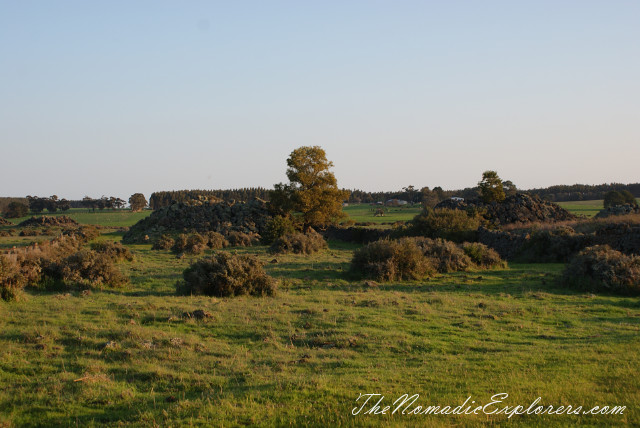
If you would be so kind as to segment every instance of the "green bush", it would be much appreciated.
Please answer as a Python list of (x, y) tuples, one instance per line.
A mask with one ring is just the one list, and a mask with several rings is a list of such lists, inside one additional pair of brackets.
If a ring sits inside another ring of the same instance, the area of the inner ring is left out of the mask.
[(153, 244), (151, 249), (154, 250), (170, 250), (175, 245), (175, 241), (170, 235), (166, 234), (162, 234), (158, 240)]
[(212, 249), (220, 249), (229, 246), (229, 241), (221, 234), (217, 232), (213, 231), (206, 232), (205, 239), (206, 237), (208, 247)]
[(227, 234), (227, 238), (229, 245), (233, 247), (240, 246), (246, 247), (251, 246), (258, 244), (260, 240), (260, 235), (253, 233), (248, 234), (243, 232), (236, 231), (232, 231)]
[(95, 287), (104, 285), (116, 287), (120, 287), (128, 283), (128, 279), (119, 271), (110, 257), (106, 254), (90, 250), (82, 250), (62, 260), (58, 265), (58, 274), (56, 279), (61, 279), (66, 282), (74, 282), (83, 286)]
[(172, 247), (172, 251), (177, 254), (184, 253), (197, 255), (203, 253), (207, 246), (208, 242), (206, 238), (198, 233), (194, 233), (189, 235), (184, 234), (180, 234), (175, 240), (174, 244)]
[(563, 276), (565, 283), (581, 289), (586, 289), (592, 291), (604, 291), (622, 294), (640, 294), (640, 256), (632, 255), (626, 255), (605, 245), (599, 245), (585, 248), (572, 258), (566, 267)]
[(477, 268), (469, 256), (464, 252), (462, 248), (453, 242), (440, 239), (414, 238), (415, 242), (422, 251), (423, 255), (428, 258), (437, 271), (441, 273), (445, 273), (459, 271), (465, 271)]
[(420, 279), (431, 275), (436, 271), (429, 259), (425, 258), (421, 248), (416, 243), (416, 239), (406, 238), (397, 240), (381, 240), (370, 243), (355, 251), (352, 261), (351, 270), (369, 278), (381, 281), (408, 280)]
[(261, 263), (256, 257), (248, 255), (235, 255), (225, 252), (218, 252), (212, 256), (199, 260), (194, 263), (183, 272), (183, 280), (178, 282), (176, 286), (178, 294), (185, 294), (204, 295), (224, 297), (243, 295), (264, 296), (271, 296), (275, 294), (276, 288), (275, 280), (266, 274)]
[(462, 243), (462, 248), (464, 252), (471, 260), (474, 264), (481, 268), (486, 269), (497, 268), (495, 267), (503, 268), (507, 266), (506, 263), (495, 250), (481, 243), (467, 243)]
[(529, 238), (522, 246), (518, 259), (522, 261), (538, 263), (561, 262), (566, 262), (571, 256), (587, 246), (589, 242), (590, 237), (582, 234), (577, 234), (571, 227), (563, 226), (549, 230), (536, 230), (531, 233)]
[(322, 249), (327, 248), (327, 244), (322, 235), (313, 230), (311, 230), (305, 234), (298, 232), (281, 236), (274, 241), (269, 249), (270, 253), (284, 253), (307, 254), (312, 254)]
[(262, 236), (263, 243), (267, 244), (267, 245), (272, 243), (278, 239), (286, 235), (290, 235), (295, 233), (296, 229), (294, 224), (290, 217), (276, 216), (273, 217), (267, 222), (265, 230)]
[(91, 249), (99, 253), (105, 254), (109, 257), (114, 261), (133, 261), (134, 257), (130, 250), (120, 243), (105, 241), (104, 242), (91, 243)]
[(427, 208), (412, 220), (407, 230), (407, 234), (414, 236), (422, 236), (430, 238), (441, 238), (457, 242), (470, 241), (476, 240), (477, 236), (477, 230), (483, 222), (481, 215), (477, 210), (471, 210), (467, 211), (443, 208), (435, 209)]

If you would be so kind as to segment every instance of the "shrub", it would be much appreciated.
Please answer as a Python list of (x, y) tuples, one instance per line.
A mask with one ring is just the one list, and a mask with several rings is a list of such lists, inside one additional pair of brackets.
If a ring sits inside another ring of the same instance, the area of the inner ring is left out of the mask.
[(203, 253), (207, 246), (207, 239), (203, 236), (198, 233), (194, 233), (189, 235), (184, 234), (180, 234), (175, 240), (174, 244), (172, 247), (172, 251), (176, 253), (182, 253), (195, 254), (195, 255)]
[(429, 259), (425, 258), (421, 249), (417, 244), (415, 239), (404, 238), (399, 240), (380, 240), (368, 244), (354, 252), (351, 269), (367, 277), (381, 281), (421, 279), (433, 274), (435, 270)]
[(7, 218), (18, 218), (26, 216), (28, 213), (29, 209), (28, 205), (20, 202), (15, 201), (8, 204), (4, 212), (4, 216)]
[(15, 261), (4, 255), (0, 255), (0, 298), (6, 301), (18, 300), (23, 288), (27, 284), (21, 273), (19, 264)]
[(274, 241), (269, 249), (270, 253), (284, 253), (307, 254), (311, 254), (323, 249), (327, 248), (327, 244), (322, 235), (311, 229), (309, 232), (305, 234), (298, 232), (281, 236)]
[(495, 250), (481, 243), (463, 243), (462, 248), (465, 254), (470, 258), (473, 263), (481, 268), (486, 269), (497, 267), (503, 268), (506, 267), (506, 263)]
[(595, 291), (608, 291), (623, 294), (640, 294), (640, 256), (633, 255), (629, 256), (612, 249), (606, 245), (587, 247), (573, 257), (567, 265), (563, 276), (566, 283), (579, 288)]
[(160, 237), (152, 246), (151, 250), (169, 250), (175, 245), (175, 241), (170, 235), (164, 234), (160, 236)]
[(279, 216), (275, 216), (270, 219), (267, 223), (262, 238), (263, 242), (268, 245), (272, 243), (278, 239), (286, 235), (294, 234), (296, 231), (293, 221), (288, 217)]
[(25, 237), (28, 236), (36, 236), (40, 235), (40, 232), (36, 229), (31, 228), (27, 228), (25, 229), (24, 229), (19, 232), (19, 236)]
[(260, 235), (253, 233), (249, 234), (237, 231), (232, 231), (227, 234), (227, 239), (231, 247), (232, 246), (251, 246), (258, 243), (260, 239)]
[(477, 267), (468, 255), (464, 252), (462, 248), (451, 241), (447, 241), (442, 239), (414, 238), (417, 245), (422, 251), (423, 255), (429, 259), (438, 272), (445, 273), (459, 271), (465, 271), (473, 269)]
[(414, 236), (422, 236), (432, 238), (441, 238), (457, 242), (472, 241), (476, 240), (477, 230), (482, 223), (482, 218), (479, 212), (475, 210), (466, 211), (453, 209), (440, 208), (438, 209), (426, 209), (412, 220), (407, 231), (408, 234)]
[(520, 251), (519, 259), (523, 261), (540, 263), (555, 262), (566, 262), (571, 256), (587, 246), (589, 237), (582, 234), (576, 234), (572, 228), (567, 226), (564, 226), (549, 230), (537, 230), (532, 232), (529, 239), (525, 242)]
[(274, 295), (276, 289), (275, 280), (266, 274), (261, 263), (256, 257), (248, 255), (235, 255), (225, 252), (218, 252), (212, 256), (195, 262), (183, 272), (183, 280), (178, 282), (177, 287), (178, 294), (190, 294), (223, 297), (243, 295), (252, 295), (257, 296)]
[(207, 241), (207, 245), (212, 249), (220, 249), (229, 246), (229, 242), (222, 234), (212, 231), (208, 231), (205, 236)]
[(91, 244), (91, 249), (99, 253), (105, 254), (109, 257), (114, 261), (133, 261), (134, 257), (130, 250), (120, 243), (105, 241)]
[(118, 287), (125, 285), (128, 281), (126, 277), (117, 269), (112, 259), (106, 254), (90, 250), (82, 250), (62, 260), (58, 266), (58, 278), (67, 281), (72, 281), (82, 285), (93, 287), (95, 286), (108, 285)]

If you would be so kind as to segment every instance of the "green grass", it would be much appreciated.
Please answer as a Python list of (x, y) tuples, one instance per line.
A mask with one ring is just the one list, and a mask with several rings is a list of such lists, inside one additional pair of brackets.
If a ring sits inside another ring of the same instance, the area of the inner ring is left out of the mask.
[[(591, 217), (595, 216), (598, 212), (602, 210), (604, 206), (604, 200), (590, 200), (588, 201), (579, 201), (561, 202), (557, 204), (574, 214), (579, 215), (584, 215), (587, 217)], [(640, 198), (636, 200), (640, 203)]]
[[(228, 249), (258, 255), (281, 284), (276, 298), (215, 298), (174, 295), (174, 284), (191, 259), (179, 259), (170, 253), (151, 251), (149, 245), (131, 246), (137, 261), (120, 265), (133, 281), (129, 288), (96, 290), (92, 294), (29, 292), (27, 301), (0, 304), (0, 426), (122, 426), (422, 426), (476, 426), (506, 423), (506, 416), (351, 416), (359, 393), (380, 393), (392, 400), (404, 393), (420, 393), (422, 403), (458, 406), (468, 397), (486, 404), (493, 393), (510, 393), (505, 405), (528, 404), (540, 395), (546, 405), (627, 405), (622, 416), (515, 416), (509, 423), (514, 426), (616, 426), (640, 424), (640, 382), (637, 350), (640, 346), (640, 304), (637, 298), (595, 296), (562, 288), (555, 283), (563, 266), (513, 264), (506, 270), (445, 275), (426, 281), (387, 283), (370, 286), (347, 275), (353, 245), (331, 242), (330, 249), (314, 256), (270, 256), (264, 247)], [(198, 309), (210, 311), (212, 318), (200, 321), (182, 318), (182, 313)], [(112, 232), (101, 239), (118, 239), (122, 232)]]
[[(65, 215), (73, 219), (82, 224), (101, 225), (112, 227), (126, 227), (131, 226), (149, 215), (153, 211), (147, 210), (140, 212), (132, 212), (129, 210), (99, 210), (93, 211), (85, 209), (74, 209), (63, 212), (59, 211), (54, 213), (50, 213), (45, 211), (36, 216), (60, 216)], [(10, 219), (15, 225), (33, 216), (32, 214), (16, 219)]]
[[(411, 207), (387, 207), (371, 206), (368, 204), (352, 204), (343, 208), (343, 212), (347, 213), (349, 219), (359, 223), (371, 222), (376, 224), (393, 223), (399, 221), (408, 221), (412, 219), (421, 212), (422, 208), (418, 205)], [(384, 216), (373, 216), (378, 208), (381, 208), (385, 211)]]

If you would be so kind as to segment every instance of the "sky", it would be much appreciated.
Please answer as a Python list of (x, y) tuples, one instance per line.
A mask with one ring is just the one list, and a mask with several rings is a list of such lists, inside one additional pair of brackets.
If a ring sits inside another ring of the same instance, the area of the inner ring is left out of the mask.
[(408, 185), (457, 189), (476, 186), (484, 170), (494, 170), (523, 189), (577, 183), (640, 182), (638, 167), (640, 153), (640, 1), (541, 0), (531, 1), (257, 1), (239, 0), (217, 1), (70, 1), (0, 0), (0, 196), (55, 195), (69, 199), (103, 195), (120, 197), (163, 190), (268, 187), (286, 180), (286, 158), (296, 147), (318, 145), (325, 149), (340, 187), (372, 191), (397, 190)]

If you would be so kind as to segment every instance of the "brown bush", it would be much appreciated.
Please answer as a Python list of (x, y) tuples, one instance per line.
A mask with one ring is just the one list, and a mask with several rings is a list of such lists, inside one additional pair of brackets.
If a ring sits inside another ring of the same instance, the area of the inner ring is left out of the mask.
[(554, 229), (534, 230), (530, 235), (530, 239), (527, 240), (522, 247), (518, 258), (523, 261), (540, 263), (553, 262), (566, 262), (571, 256), (587, 246), (589, 243), (590, 236), (575, 233), (574, 229), (568, 226), (562, 226)]
[(606, 291), (624, 294), (640, 294), (640, 256), (626, 255), (605, 245), (599, 245), (586, 248), (573, 257), (567, 265), (563, 274), (564, 282), (578, 288), (594, 291)]
[(275, 253), (312, 254), (322, 249), (327, 248), (327, 244), (322, 235), (311, 229), (308, 233), (294, 233), (284, 235), (274, 240), (268, 252)]
[(119, 243), (107, 241), (104, 241), (91, 244), (91, 249), (99, 253), (105, 254), (109, 257), (114, 261), (133, 261), (134, 257), (130, 250)]
[(152, 246), (151, 250), (169, 250), (175, 245), (175, 241), (171, 236), (167, 234), (164, 234), (160, 236), (160, 237)]
[(193, 254), (195, 255), (203, 253), (207, 246), (207, 240), (203, 236), (198, 233), (194, 233), (189, 235), (181, 234), (176, 238), (173, 246), (172, 251), (178, 254), (182, 253)]
[(421, 248), (417, 244), (415, 239), (405, 238), (398, 240), (381, 240), (370, 243), (355, 251), (352, 261), (351, 270), (366, 277), (381, 281), (406, 280), (420, 279), (431, 275), (435, 272), (435, 268), (430, 261), (424, 255)]
[(276, 290), (275, 280), (266, 274), (261, 263), (256, 257), (248, 255), (235, 255), (225, 252), (219, 252), (210, 257), (202, 259), (194, 263), (183, 272), (183, 280), (176, 284), (178, 294), (184, 294), (207, 295), (221, 297), (244, 295), (252, 295), (257, 296), (274, 295)]
[(245, 247), (248, 246), (252, 246), (259, 243), (260, 239), (260, 235), (253, 233), (249, 234), (242, 232), (236, 231), (232, 231), (227, 234), (227, 239), (230, 245), (234, 247), (237, 246), (241, 246)]
[(463, 243), (462, 248), (464, 252), (471, 260), (474, 264), (481, 268), (486, 269), (494, 268), (496, 267), (503, 268), (507, 266), (506, 262), (502, 259), (498, 253), (494, 250), (481, 243)]
[(222, 234), (212, 231), (206, 232), (205, 239), (206, 237), (208, 247), (212, 249), (220, 249), (229, 246), (229, 242)]
[(26, 283), (26, 282), (20, 270), (20, 265), (15, 261), (4, 255), (0, 255), (0, 298), (6, 301), (18, 300)]

